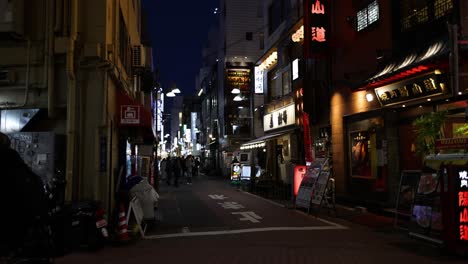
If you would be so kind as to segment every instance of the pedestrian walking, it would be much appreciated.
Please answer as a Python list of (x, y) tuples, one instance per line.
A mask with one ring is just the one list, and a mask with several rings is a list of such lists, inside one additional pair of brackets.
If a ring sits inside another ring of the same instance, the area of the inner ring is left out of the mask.
[(176, 187), (180, 186), (179, 185), (178, 181), (180, 176), (182, 172), (181, 157), (179, 156), (180, 157), (175, 157), (173, 161), (172, 162), (172, 170), (174, 178), (174, 186)]
[(188, 155), (186, 158), (185, 162), (186, 172), (186, 176), (187, 184), (192, 184), (193, 161), (193, 157), (192, 155)]
[(167, 178), (166, 166), (167, 162), (167, 158), (165, 158), (161, 160), (160, 164), (160, 168), (161, 176), (160, 174), (161, 180), (165, 181)]
[(171, 181), (173, 173), (173, 169), (174, 157), (169, 157), (167, 158), (166, 167), (166, 181), (167, 185), (171, 186)]
[(186, 163), (186, 157), (184, 158), (185, 157), (180, 157), (181, 171), (181, 175), (182, 177), (186, 177), (187, 170)]
[(160, 179), (161, 175), (159, 167), (160, 167), (160, 158), (158, 157), (153, 160), (153, 171), (154, 183), (154, 187), (156, 191), (159, 191), (159, 187)]
[(200, 164), (199, 158), (197, 156), (194, 160), (193, 165), (193, 169), (192, 171), (193, 177), (198, 177), (198, 173)]

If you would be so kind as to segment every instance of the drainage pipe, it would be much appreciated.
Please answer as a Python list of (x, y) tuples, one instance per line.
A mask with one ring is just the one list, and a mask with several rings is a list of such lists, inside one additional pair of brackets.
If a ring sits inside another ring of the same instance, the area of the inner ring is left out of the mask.
[(54, 42), (55, 38), (54, 33), (54, 21), (52, 16), (55, 16), (55, 1), (51, 1), (48, 6), (49, 16), (48, 33), (49, 31), (48, 38), (48, 78), (47, 82), (48, 92), (48, 118), (55, 118), (55, 69), (54, 46)]
[(67, 144), (66, 167), (66, 180), (69, 184), (66, 185), (65, 198), (66, 201), (71, 201), (77, 198), (79, 191), (79, 180), (76, 178), (78, 167), (74, 165), (78, 164), (75, 159), (76, 145), (77, 138), (76, 133), (77, 105), (77, 92), (76, 71), (74, 66), (75, 58), (75, 44), (77, 39), (78, 9), (78, 0), (73, 0), (71, 7), (72, 12), (70, 12), (71, 16), (70, 26), (71, 26), (70, 32), (69, 45), (67, 52), (66, 67), (69, 87), (68, 94), (67, 127)]
[(63, 0), (55, 0), (56, 4), (55, 9), (55, 19), (54, 32), (57, 33), (61, 33), (63, 24), (63, 18), (64, 14), (63, 13)]

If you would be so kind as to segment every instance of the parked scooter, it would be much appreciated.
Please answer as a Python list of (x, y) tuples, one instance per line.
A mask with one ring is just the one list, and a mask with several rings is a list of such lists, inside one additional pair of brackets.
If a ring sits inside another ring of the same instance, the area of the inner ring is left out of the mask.
[(51, 220), (52, 232), (52, 238), (54, 246), (54, 256), (60, 256), (79, 248), (87, 248), (91, 250), (95, 250), (104, 246), (109, 236), (107, 229), (107, 223), (105, 210), (98, 201), (82, 201), (69, 203), (65, 203), (65, 188), (66, 182), (61, 171), (56, 171), (56, 176), (50, 181), (46, 187), (46, 192), (48, 196)]
[(103, 247), (107, 241), (109, 237), (107, 226), (106, 214), (104, 208), (96, 201), (83, 201), (70, 204), (65, 206), (63, 215), (64, 225), (64, 244), (66, 249), (71, 250), (78, 248), (87, 248), (91, 250), (96, 250)]

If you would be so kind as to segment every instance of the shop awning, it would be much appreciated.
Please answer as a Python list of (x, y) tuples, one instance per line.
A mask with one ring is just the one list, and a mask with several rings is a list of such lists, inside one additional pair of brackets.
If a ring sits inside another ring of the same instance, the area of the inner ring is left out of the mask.
[(448, 68), (448, 59), (449, 49), (447, 40), (440, 39), (414, 51), (408, 53), (401, 57), (395, 59), (388, 63), (378, 70), (376, 74), (366, 80), (364, 86), (360, 89), (367, 89), (381, 86), (401, 80), (439, 69)]
[(132, 131), (134, 135), (144, 137), (154, 137), (152, 130), (152, 115), (149, 109), (144, 106), (133, 99), (127, 94), (123, 90), (118, 90), (116, 94), (117, 111), (116, 122), (119, 128), (128, 128)]
[(245, 150), (257, 148), (261, 148), (265, 147), (266, 143), (267, 140), (270, 139), (287, 134), (288, 134), (296, 130), (296, 127), (292, 129), (284, 130), (280, 132), (269, 134), (263, 136), (249, 141), (242, 144), (241, 145), (240, 150)]

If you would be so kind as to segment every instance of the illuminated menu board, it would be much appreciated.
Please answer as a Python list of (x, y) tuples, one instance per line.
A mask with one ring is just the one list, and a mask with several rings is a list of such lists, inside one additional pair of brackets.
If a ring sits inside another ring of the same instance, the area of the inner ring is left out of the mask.
[(249, 69), (228, 69), (226, 73), (227, 82), (227, 86), (229, 90), (231, 90), (235, 88), (239, 89), (241, 91), (246, 92), (250, 91), (251, 80), (250, 71)]
[(457, 166), (454, 171), (454, 175), (457, 179), (456, 187), (458, 188), (457, 195), (457, 204), (456, 208), (459, 209), (454, 212), (460, 217), (456, 217), (459, 219), (459, 235), (458, 237), (460, 241), (468, 241), (468, 166), (460, 167)]

